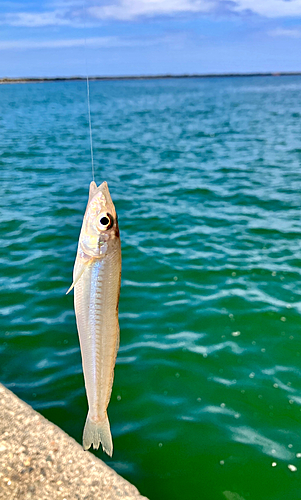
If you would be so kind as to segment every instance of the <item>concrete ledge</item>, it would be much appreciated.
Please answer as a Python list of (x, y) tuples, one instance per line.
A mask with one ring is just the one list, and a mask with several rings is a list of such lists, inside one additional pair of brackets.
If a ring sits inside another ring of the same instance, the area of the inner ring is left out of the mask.
[(10, 391), (0, 384), (0, 499), (19, 500), (54, 500), (58, 499), (73, 500), (148, 500), (139, 494), (137, 489), (89, 452), (84, 452), (81, 446), (59, 428), (47, 420), (18, 398)]

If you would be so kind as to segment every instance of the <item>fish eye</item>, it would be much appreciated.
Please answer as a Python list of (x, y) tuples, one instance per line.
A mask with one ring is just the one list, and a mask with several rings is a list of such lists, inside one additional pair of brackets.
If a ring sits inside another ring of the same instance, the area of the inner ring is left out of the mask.
[(100, 221), (102, 225), (107, 226), (109, 223), (110, 222), (108, 217), (105, 216), (101, 218)]
[(104, 213), (100, 215), (99, 221), (99, 225), (101, 230), (106, 230), (110, 229), (113, 225), (114, 223), (114, 219), (112, 215), (108, 213)]

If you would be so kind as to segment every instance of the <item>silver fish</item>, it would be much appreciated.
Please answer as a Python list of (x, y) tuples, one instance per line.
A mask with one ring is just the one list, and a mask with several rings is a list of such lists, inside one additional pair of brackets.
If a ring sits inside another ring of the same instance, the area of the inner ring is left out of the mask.
[(101, 442), (104, 451), (111, 457), (113, 452), (113, 445), (107, 411), (112, 389), (114, 374), (114, 369), (119, 343), (119, 332), (118, 313), (121, 273), (121, 248), (117, 216), (106, 181), (98, 187), (94, 181), (90, 185), (89, 198), (79, 238), (78, 249), (73, 272), (73, 282), (67, 293), (74, 287), (74, 305), (81, 350), (85, 384), (89, 409), (83, 435), (83, 446), (86, 451), (93, 444), (93, 449), (98, 449)]

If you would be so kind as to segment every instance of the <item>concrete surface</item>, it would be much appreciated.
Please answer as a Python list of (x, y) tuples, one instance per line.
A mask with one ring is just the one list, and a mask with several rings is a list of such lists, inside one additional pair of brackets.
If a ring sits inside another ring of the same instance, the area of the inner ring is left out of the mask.
[(65, 500), (148, 500), (139, 494), (137, 489), (89, 452), (85, 452), (77, 442), (18, 398), (10, 391), (0, 384), (0, 500), (7, 500)]

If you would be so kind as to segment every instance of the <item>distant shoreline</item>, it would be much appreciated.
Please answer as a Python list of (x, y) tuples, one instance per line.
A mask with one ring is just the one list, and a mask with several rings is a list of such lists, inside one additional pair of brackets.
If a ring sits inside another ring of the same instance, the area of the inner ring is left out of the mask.
[[(213, 74), (181, 74), (177, 75), (175, 74), (155, 75), (121, 76), (89, 76), (89, 81), (100, 81), (123, 80), (143, 80), (166, 79), (186, 79), (197, 78), (201, 79), (208, 78), (219, 78), (242, 77), (264, 77), (271, 76), (269, 77), (282, 76), (301, 76), (301, 71), (299, 72), (278, 72), (256, 73), (235, 73)], [(73, 76), (71, 77), (35, 77), (21, 78), (23, 77), (15, 78), (0, 78), (0, 84), (32, 83), (54, 82), (71, 81), (85, 81), (87, 77), (81, 76)]]

